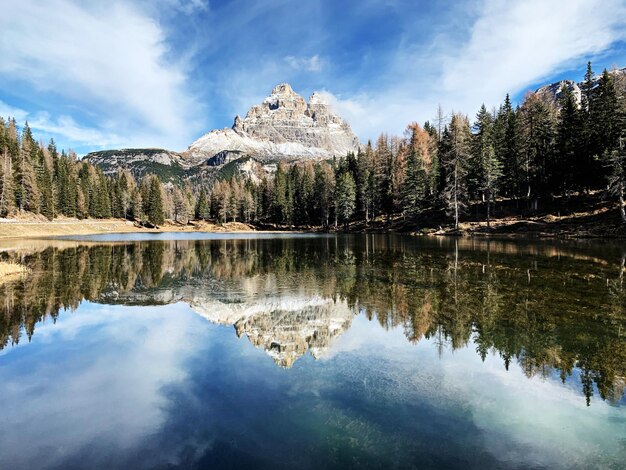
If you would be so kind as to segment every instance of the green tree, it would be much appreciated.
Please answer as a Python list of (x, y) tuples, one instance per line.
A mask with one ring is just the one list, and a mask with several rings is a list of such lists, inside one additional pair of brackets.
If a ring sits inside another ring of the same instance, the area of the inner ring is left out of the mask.
[(161, 182), (158, 176), (154, 175), (150, 177), (147, 210), (145, 210), (148, 221), (153, 225), (158, 226), (163, 224), (165, 220), (162, 187)]
[(469, 159), (471, 158), (471, 133), (467, 117), (457, 113), (453, 115), (450, 123), (449, 136), (449, 148), (445, 160), (445, 164), (447, 167), (447, 177), (444, 195), (448, 208), (452, 213), (454, 218), (455, 228), (458, 230), (460, 215), (464, 208), (468, 196), (467, 189), (467, 180)]
[(535, 94), (529, 94), (520, 108), (520, 120), (522, 128), (522, 181), (525, 187), (524, 193), (527, 199), (532, 200), (531, 207), (536, 210), (538, 206), (538, 198), (549, 192), (548, 180), (549, 176), (548, 171), (550, 161), (554, 158), (555, 124), (551, 111), (547, 104)]
[(620, 138), (618, 147), (610, 152), (606, 152), (605, 157), (606, 160), (610, 169), (609, 182), (609, 188), (611, 192), (617, 196), (619, 203), (619, 207), (622, 224), (626, 224), (626, 211), (624, 194), (626, 190), (626, 136)]
[(348, 229), (349, 222), (354, 212), (356, 204), (356, 189), (353, 177), (349, 171), (342, 171), (337, 178), (335, 197), (336, 210), (338, 221), (344, 223), (344, 229)]
[(202, 189), (198, 197), (195, 209), (195, 218), (198, 220), (207, 220), (209, 217), (209, 207), (208, 200), (206, 192)]
[(577, 177), (576, 170), (578, 166), (579, 158), (581, 151), (581, 131), (582, 125), (580, 112), (573, 93), (570, 87), (564, 85), (561, 92), (560, 103), (560, 110), (557, 129), (556, 149), (558, 153), (558, 161), (557, 166), (551, 173), (555, 176), (555, 180), (565, 195), (569, 191), (574, 188)]
[(483, 168), (482, 169), (483, 176), (481, 189), (483, 190), (486, 197), (486, 213), (487, 227), (490, 228), (491, 218), (491, 214), (490, 210), (493, 204), (495, 204), (495, 199), (499, 186), (499, 182), (502, 176), (502, 165), (495, 153), (493, 145), (489, 145), (486, 150), (486, 154), (483, 158), (482, 163)]
[(1, 152), (0, 156), (2, 160), (0, 163), (0, 216), (5, 217), (11, 214), (15, 209), (15, 199), (13, 175), (12, 160), (10, 157), (7, 146), (5, 145)]
[(423, 210), (426, 200), (426, 192), (428, 185), (428, 178), (426, 168), (426, 163), (429, 159), (428, 153), (429, 135), (423, 130), (416, 123), (409, 127), (411, 134), (409, 141), (405, 175), (402, 188), (402, 200), (403, 212), (410, 217), (415, 217)]
[(315, 168), (314, 191), (313, 202), (314, 206), (315, 220), (321, 225), (325, 227), (329, 227), (329, 222), (333, 205), (332, 199), (335, 191), (335, 181), (334, 174), (331, 167), (327, 164), (322, 162), (317, 164)]
[(486, 197), (485, 191), (487, 174), (486, 175), (487, 164), (487, 160), (489, 156), (489, 148), (494, 149), (494, 119), (491, 113), (488, 112), (485, 105), (483, 104), (477, 114), (473, 128), (472, 149), (472, 156), (468, 173), (468, 187), (470, 194), (476, 196), (480, 195), (484, 201)]

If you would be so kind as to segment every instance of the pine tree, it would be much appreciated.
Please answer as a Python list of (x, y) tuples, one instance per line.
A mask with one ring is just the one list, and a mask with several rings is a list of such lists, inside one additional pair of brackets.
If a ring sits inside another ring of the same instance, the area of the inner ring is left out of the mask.
[(490, 209), (494, 201), (499, 187), (499, 183), (502, 176), (502, 165), (496, 155), (492, 143), (486, 148), (486, 154), (483, 158), (482, 163), (483, 166), (482, 170), (483, 176), (481, 188), (486, 196), (486, 210), (487, 227), (490, 228), (491, 218), (491, 214)]
[(348, 229), (349, 222), (354, 212), (356, 203), (356, 188), (352, 174), (348, 171), (341, 171), (337, 179), (335, 197), (336, 211), (338, 221), (344, 223), (344, 229)]
[(315, 168), (314, 193), (313, 199), (314, 205), (315, 220), (324, 227), (328, 227), (331, 215), (332, 205), (332, 198), (335, 191), (335, 181), (334, 174), (331, 167), (325, 163), (318, 163)]
[(163, 224), (165, 220), (162, 187), (159, 177), (154, 175), (149, 178), (148, 201), (146, 211), (145, 210), (148, 222), (155, 226), (158, 226)]
[(486, 173), (489, 155), (489, 149), (494, 147), (494, 121), (493, 117), (487, 110), (484, 104), (483, 104), (477, 114), (473, 129), (474, 131), (472, 142), (472, 156), (468, 176), (469, 191), (471, 195), (476, 196), (480, 193), (483, 200), (485, 200), (485, 192), (487, 174)]
[(1, 177), (0, 182), (1, 186), (0, 191), (0, 216), (5, 217), (13, 213), (15, 209), (15, 197), (13, 175), (12, 160), (9, 153), (7, 144), (3, 147), (1, 157), (2, 157), (1, 168)]
[(374, 154), (371, 141), (368, 141), (364, 151), (360, 156), (358, 160), (359, 172), (359, 186), (356, 188), (361, 199), (366, 223), (376, 216), (377, 191), (376, 186), (376, 174)]
[(606, 159), (610, 169), (609, 184), (609, 188), (612, 193), (616, 194), (618, 198), (621, 220), (623, 225), (626, 224), (626, 210), (625, 203), (626, 181), (626, 136), (619, 138), (618, 143), (619, 141), (618, 147), (610, 152), (606, 152)]
[(555, 177), (555, 181), (565, 194), (570, 190), (574, 188), (575, 183), (579, 180), (576, 170), (578, 167), (579, 158), (581, 151), (580, 139), (582, 126), (579, 109), (572, 91), (570, 87), (564, 85), (562, 89), (560, 100), (560, 111), (557, 128), (557, 140), (556, 144), (558, 155), (557, 167), (551, 172)]
[(209, 206), (207, 197), (206, 192), (202, 189), (197, 200), (195, 211), (195, 218), (198, 220), (207, 220), (209, 217)]
[(144, 218), (143, 207), (143, 203), (140, 188), (135, 186), (131, 192), (130, 198), (129, 217), (134, 220), (141, 220)]
[(454, 114), (451, 120), (449, 132), (449, 148), (445, 160), (447, 171), (446, 187), (444, 191), (445, 199), (449, 208), (453, 214), (455, 223), (455, 229), (458, 229), (460, 216), (465, 204), (467, 197), (467, 185), (468, 163), (471, 156), (471, 133), (469, 127), (469, 123), (466, 117), (460, 114)]
[(597, 154), (601, 155), (607, 150), (617, 149), (621, 130), (620, 113), (614, 79), (605, 68), (598, 82), (598, 83), (592, 103), (594, 108), (596, 117), (595, 121), (596, 125), (597, 138), (600, 143)]
[(16, 203), (19, 210), (39, 213), (40, 192), (37, 184), (35, 170), (33, 163), (37, 158), (37, 145), (34, 140), (30, 128), (26, 122), (21, 136), (18, 157), (14, 170)]
[(518, 115), (518, 111), (514, 110), (511, 103), (509, 95), (507, 94), (503, 105), (500, 110), (496, 119), (496, 136), (495, 147), (497, 158), (503, 163), (503, 183), (509, 196), (517, 198), (522, 194), (521, 188), (523, 179), (521, 166), (520, 129)]
[(553, 159), (555, 135), (555, 123), (551, 112), (547, 104), (534, 94), (529, 94), (521, 106), (520, 119), (522, 130), (522, 166), (523, 182), (526, 188), (524, 192), (526, 197), (533, 200), (532, 207), (535, 211), (538, 207), (538, 198), (548, 192), (548, 176), (549, 162)]
[(54, 218), (56, 214), (53, 183), (53, 171), (51, 157), (46, 158), (45, 150), (38, 146), (36, 166), (35, 165), (36, 171), (37, 183), (40, 193), (40, 197), (39, 206), (41, 214), (50, 220)]
[(406, 171), (402, 189), (402, 204), (404, 213), (410, 217), (414, 217), (420, 213), (424, 208), (426, 191), (428, 186), (427, 167), (429, 160), (428, 148), (429, 142), (429, 135), (424, 131), (417, 124), (413, 124), (409, 127), (411, 134), (408, 147), (408, 156), (406, 164)]
[(381, 213), (385, 214), (388, 221), (393, 211), (393, 198), (394, 194), (393, 179), (393, 159), (394, 157), (389, 144), (389, 137), (385, 134), (381, 134), (377, 140), (376, 149), (374, 154), (375, 168), (374, 172), (375, 176), (376, 197), (378, 209)]

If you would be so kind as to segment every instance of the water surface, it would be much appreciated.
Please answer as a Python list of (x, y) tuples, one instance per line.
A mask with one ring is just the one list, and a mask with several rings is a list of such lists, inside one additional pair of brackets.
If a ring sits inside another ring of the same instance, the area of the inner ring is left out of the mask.
[(21, 260), (33, 273), (15, 282), (0, 284), (0, 399), (4, 409), (0, 430), (0, 468), (369, 468), (622, 468), (626, 457), (626, 286), (623, 281), (625, 249), (608, 243), (425, 239), (388, 235), (321, 236), (257, 235), (192, 234), (142, 235), (129, 234), (14, 243), (0, 247), (0, 259)]

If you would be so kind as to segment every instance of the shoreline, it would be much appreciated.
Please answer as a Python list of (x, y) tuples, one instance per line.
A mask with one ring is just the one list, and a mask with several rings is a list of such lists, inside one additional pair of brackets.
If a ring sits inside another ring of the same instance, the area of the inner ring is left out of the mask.
[(65, 218), (61, 219), (48, 220), (18, 219), (3, 219), (0, 223), (0, 240), (31, 239), (38, 239), (65, 236), (93, 235), (123, 233), (163, 233), (182, 232), (191, 233), (195, 232), (216, 233), (263, 233), (249, 225), (237, 222), (229, 222), (222, 224), (216, 224), (209, 222), (194, 222), (193, 224), (183, 225), (167, 222), (159, 228), (149, 228), (140, 226), (136, 223), (122, 219), (74, 219)]
[(396, 220), (389, 223), (375, 223), (369, 226), (359, 223), (353, 223), (347, 231), (339, 229), (331, 230), (311, 226), (294, 228), (288, 226), (260, 224), (256, 226), (239, 222), (228, 222), (221, 224), (208, 221), (194, 221), (184, 225), (175, 223), (169, 220), (159, 228), (150, 228), (142, 226), (135, 222), (123, 219), (86, 219), (58, 218), (50, 221), (39, 216), (8, 219), (0, 219), (0, 240), (6, 241), (24, 239), (45, 239), (68, 236), (138, 233), (264, 233), (392, 233), (420, 237), (451, 237), (517, 239), (521, 238), (534, 239), (626, 239), (626, 227), (620, 227), (597, 220), (591, 223), (584, 223), (579, 219), (560, 220), (555, 217), (529, 218), (511, 218), (493, 219), (491, 229), (487, 229), (485, 222), (477, 221), (462, 222), (457, 230), (449, 226), (432, 227), (427, 225), (421, 228)]

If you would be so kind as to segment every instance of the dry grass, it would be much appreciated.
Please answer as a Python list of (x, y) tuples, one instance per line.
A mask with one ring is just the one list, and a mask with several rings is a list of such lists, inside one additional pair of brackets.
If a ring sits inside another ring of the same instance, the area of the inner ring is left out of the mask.
[(175, 224), (169, 221), (157, 229), (151, 229), (139, 226), (132, 222), (120, 219), (86, 219), (82, 220), (67, 218), (60, 218), (50, 221), (32, 217), (24, 218), (0, 219), (0, 239), (31, 238), (42, 238), (66, 235), (86, 235), (110, 233), (149, 232), (250, 232), (255, 231), (253, 227), (240, 223), (215, 224), (208, 222), (194, 222), (194, 224), (185, 225)]

